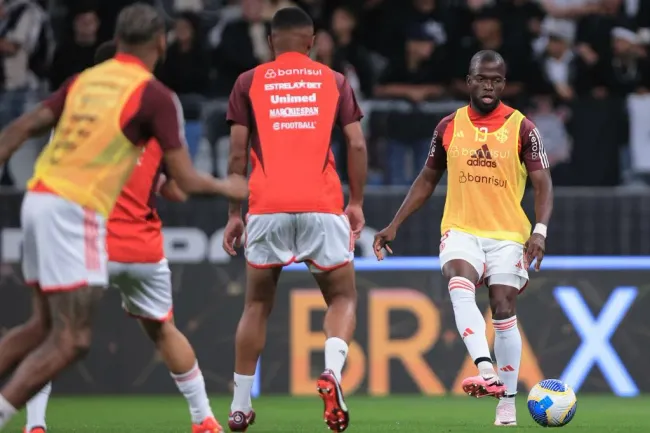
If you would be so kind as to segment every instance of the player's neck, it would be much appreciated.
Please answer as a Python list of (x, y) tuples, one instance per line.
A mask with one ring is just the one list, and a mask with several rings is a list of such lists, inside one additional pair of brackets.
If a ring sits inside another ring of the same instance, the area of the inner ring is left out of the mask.
[(275, 55), (276, 60), (279, 56), (287, 55), (298, 55), (307, 56), (308, 52), (303, 51), (305, 50), (291, 49), (286, 49), (282, 50), (276, 50)]

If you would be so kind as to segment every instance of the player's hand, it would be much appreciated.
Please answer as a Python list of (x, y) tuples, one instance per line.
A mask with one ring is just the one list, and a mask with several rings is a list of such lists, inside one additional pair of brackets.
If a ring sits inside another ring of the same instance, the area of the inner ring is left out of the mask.
[(384, 248), (388, 253), (393, 254), (393, 252), (390, 247), (390, 243), (395, 239), (397, 230), (392, 226), (390, 225), (384, 229), (376, 234), (374, 240), (373, 245), (373, 249), (376, 256), (379, 261), (384, 260)]
[(224, 190), (223, 194), (229, 198), (236, 200), (245, 200), (248, 196), (249, 192), (248, 187), (248, 183), (246, 178), (240, 175), (236, 174), (230, 174), (227, 178), (223, 180), (223, 186)]
[(533, 233), (525, 244), (524, 247), (524, 254), (526, 262), (529, 266), (532, 263), (533, 259), (536, 259), (535, 270), (537, 273), (540, 269), (542, 261), (544, 257), (545, 251), (545, 237), (538, 233)]
[(365, 220), (362, 207), (361, 205), (352, 204), (348, 204), (345, 210), (345, 214), (347, 215), (353, 235), (355, 240), (359, 239), (361, 232), (365, 225)]
[(225, 228), (223, 240), (223, 248), (229, 255), (233, 256), (237, 255), (235, 248), (241, 246), (245, 228), (242, 218), (238, 216), (233, 216), (235, 217), (230, 217)]

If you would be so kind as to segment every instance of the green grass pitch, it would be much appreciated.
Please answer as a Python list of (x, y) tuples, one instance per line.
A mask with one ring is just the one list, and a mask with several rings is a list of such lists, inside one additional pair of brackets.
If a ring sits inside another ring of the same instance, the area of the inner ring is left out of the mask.
[[(496, 400), (452, 397), (446, 398), (431, 398), (419, 396), (376, 398), (354, 396), (348, 399), (351, 415), (351, 424), (347, 431), (363, 433), (389, 432), (430, 433), (462, 432), (483, 433), (486, 429), (525, 432), (542, 431), (529, 416), (523, 396), (518, 399), (518, 427), (496, 427), (492, 426)], [(53, 396), (48, 412), (49, 433), (189, 433), (190, 429), (186, 405), (182, 398), (173, 396), (103, 397), (59, 397)], [(562, 431), (588, 433), (650, 433), (650, 396), (630, 399), (621, 399), (609, 396), (579, 396), (577, 413), (573, 421)], [(312, 398), (299, 398), (268, 396), (254, 401), (258, 422), (249, 429), (249, 433), (312, 432), (327, 432), (322, 419), (322, 403), (316, 395)], [(212, 397), (211, 401), (213, 409), (224, 426), (229, 408), (229, 397)], [(20, 413), (3, 432), (22, 433), (24, 416)]]

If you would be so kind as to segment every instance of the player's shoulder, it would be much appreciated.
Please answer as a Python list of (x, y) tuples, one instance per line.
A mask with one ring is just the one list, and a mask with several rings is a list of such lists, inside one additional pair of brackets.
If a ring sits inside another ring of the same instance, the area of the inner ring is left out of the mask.
[(154, 77), (152, 77), (143, 83), (142, 97), (141, 102), (142, 105), (150, 105), (154, 107), (167, 106), (171, 103), (177, 106), (181, 105), (175, 92), (162, 82)]
[(457, 113), (457, 111), (455, 111), (444, 117), (439, 121), (437, 126), (436, 129), (439, 133), (444, 133), (447, 128), (451, 122), (453, 122)]
[(253, 68), (241, 73), (238, 77), (235, 83), (233, 90), (245, 91), (249, 90), (252, 85), (253, 81), (256, 76), (262, 76), (266, 78), (270, 78), (268, 74), (270, 62), (261, 64)]

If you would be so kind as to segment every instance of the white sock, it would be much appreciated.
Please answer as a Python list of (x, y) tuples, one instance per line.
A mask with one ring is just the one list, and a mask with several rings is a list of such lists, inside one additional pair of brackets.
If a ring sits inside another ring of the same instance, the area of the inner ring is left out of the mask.
[(517, 318), (514, 316), (504, 320), (493, 320), (495, 332), (495, 341), (494, 346), (495, 354), (499, 371), (499, 376), (506, 386), (508, 396), (513, 396), (517, 393), (518, 377), (522, 352), (522, 341), (520, 332), (517, 325)]
[(463, 277), (454, 277), (450, 279), (448, 286), (453, 307), (457, 328), (466, 346), (470, 356), (475, 361), (481, 359), (481, 361), (477, 364), (480, 374), (486, 374), (494, 372), (491, 361), (491, 357), (488, 343), (486, 335), (486, 326), (484, 318), (476, 303), (475, 294), (475, 284)]
[(231, 412), (240, 411), (247, 415), (252, 409), (251, 392), (253, 385), (255, 376), (241, 375), (234, 372), (234, 391), (233, 400), (231, 404)]
[(325, 345), (325, 350), (324, 354), (325, 358), (325, 368), (332, 370), (337, 380), (340, 382), (343, 368), (348, 354), (348, 346), (345, 341), (337, 337), (327, 338)]
[(0, 429), (6, 426), (14, 415), (16, 414), (17, 410), (0, 394)]
[(46, 415), (47, 407), (52, 388), (52, 383), (49, 382), (35, 395), (26, 403), (26, 428), (27, 432), (31, 431), (33, 428), (38, 427), (46, 428)]
[(214, 416), (211, 409), (205, 386), (204, 379), (197, 362), (195, 366), (186, 373), (180, 374), (171, 374), (179, 390), (188, 403), (193, 424), (201, 424), (206, 418)]

